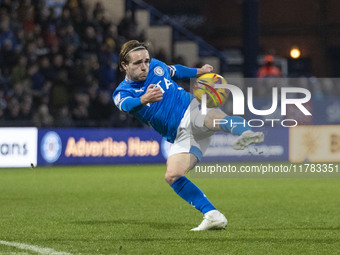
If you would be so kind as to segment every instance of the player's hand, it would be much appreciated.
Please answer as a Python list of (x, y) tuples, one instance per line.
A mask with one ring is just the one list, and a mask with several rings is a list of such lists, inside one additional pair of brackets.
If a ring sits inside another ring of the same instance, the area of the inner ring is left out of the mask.
[(213, 71), (213, 67), (211, 65), (207, 64), (203, 65), (202, 67), (197, 69), (197, 76), (203, 75), (203, 74), (212, 72)]
[(147, 90), (145, 94), (141, 96), (141, 101), (142, 105), (146, 105), (148, 103), (152, 103), (157, 102), (161, 100), (162, 100), (163, 96), (162, 90), (154, 84), (151, 84), (147, 89)]

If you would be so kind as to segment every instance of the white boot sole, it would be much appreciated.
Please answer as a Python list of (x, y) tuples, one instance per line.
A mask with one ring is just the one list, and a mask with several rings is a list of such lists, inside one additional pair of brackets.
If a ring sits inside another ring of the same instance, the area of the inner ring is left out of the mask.
[(261, 143), (264, 141), (264, 134), (261, 132), (255, 132), (253, 133), (248, 133), (244, 135), (241, 135), (237, 141), (233, 144), (233, 149), (238, 150), (242, 150), (246, 148), (248, 146), (252, 144), (256, 144)]

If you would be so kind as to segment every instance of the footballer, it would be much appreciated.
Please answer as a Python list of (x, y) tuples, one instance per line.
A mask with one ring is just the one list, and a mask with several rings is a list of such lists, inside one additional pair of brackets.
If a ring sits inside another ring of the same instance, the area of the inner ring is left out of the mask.
[[(206, 115), (201, 115), (199, 102), (188, 92), (176, 84), (176, 80), (192, 78), (212, 72), (213, 66), (206, 64), (199, 68), (191, 68), (180, 65), (169, 66), (159, 60), (151, 58), (146, 44), (132, 39), (123, 45), (120, 52), (120, 68), (125, 74), (125, 78), (114, 91), (113, 98), (115, 105), (122, 111), (130, 113), (142, 122), (154, 128), (163, 138), (172, 143), (166, 165), (165, 180), (178, 195), (198, 210), (203, 213), (203, 221), (199, 226), (190, 230), (196, 231), (224, 229), (227, 224), (227, 220), (223, 214), (217, 210), (200, 189), (186, 177), (187, 172), (199, 162), (210, 143), (210, 137), (217, 131), (231, 132), (239, 137), (233, 145), (234, 149), (242, 150), (249, 145), (263, 142), (264, 136), (262, 132), (253, 132), (244, 119), (238, 116), (228, 116), (218, 108), (210, 108)], [(213, 119), (226, 119), (225, 124), (213, 125)]]

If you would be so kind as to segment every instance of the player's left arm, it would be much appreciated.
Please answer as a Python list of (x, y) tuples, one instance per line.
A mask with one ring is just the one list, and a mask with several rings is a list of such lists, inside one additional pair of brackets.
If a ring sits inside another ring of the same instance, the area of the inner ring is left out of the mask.
[(191, 68), (181, 65), (176, 65), (168, 66), (170, 72), (170, 76), (175, 80), (186, 79), (192, 78), (208, 73), (212, 72), (213, 68), (211, 65), (207, 64), (206, 64), (199, 68)]

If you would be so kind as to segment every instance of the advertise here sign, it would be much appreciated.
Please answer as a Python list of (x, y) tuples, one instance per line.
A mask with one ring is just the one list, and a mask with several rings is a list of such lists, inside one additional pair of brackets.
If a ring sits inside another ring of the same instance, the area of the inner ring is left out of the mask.
[(164, 163), (166, 155), (164, 153), (162, 139), (159, 134), (152, 130), (136, 129), (84, 129), (40, 129), (38, 136), (39, 151), (38, 154), (38, 165), (73, 165), (96, 164), (124, 164), (147, 163)]

